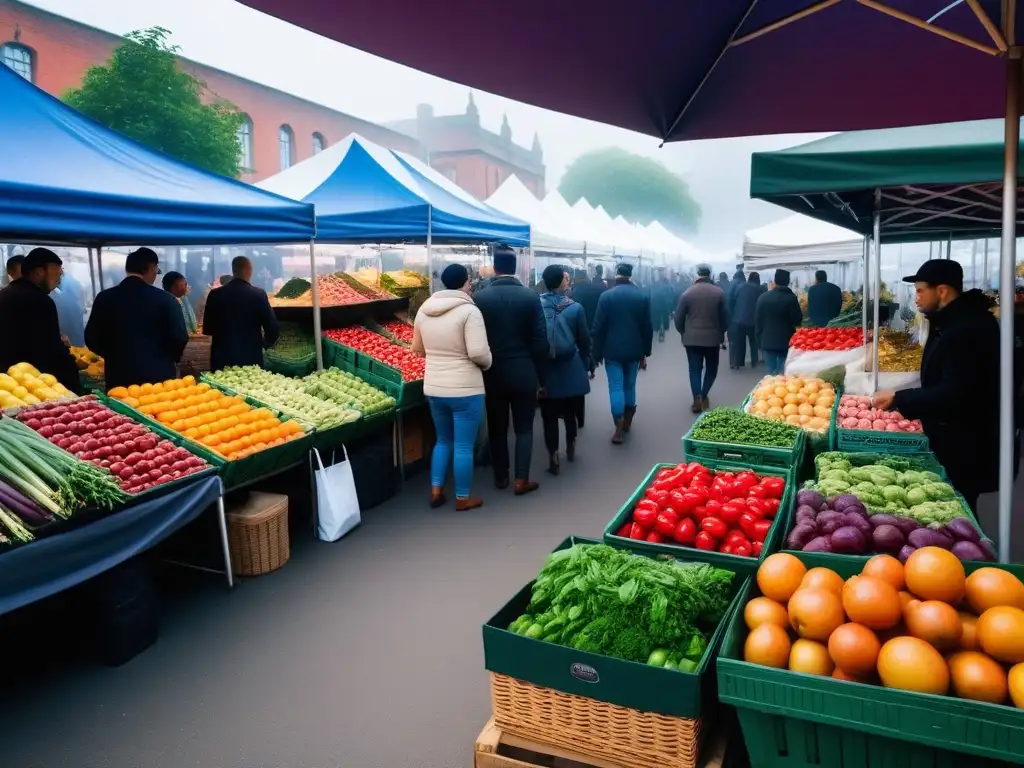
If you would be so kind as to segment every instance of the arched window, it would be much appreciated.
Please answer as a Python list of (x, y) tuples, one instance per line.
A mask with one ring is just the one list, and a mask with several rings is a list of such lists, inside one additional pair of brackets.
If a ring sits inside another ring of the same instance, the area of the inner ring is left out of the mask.
[(22, 77), (31, 82), (34, 80), (34, 64), (32, 50), (16, 42), (8, 42), (0, 46), (0, 59), (4, 64)]
[(289, 125), (282, 125), (279, 130), (279, 157), (281, 171), (289, 168), (294, 162), (294, 134)]
[(253, 124), (251, 118), (247, 115), (243, 114), (243, 121), (239, 127), (237, 133), (237, 138), (239, 145), (240, 152), (239, 165), (240, 169), (250, 171), (254, 169), (253, 160)]
[(326, 146), (325, 140), (322, 134), (316, 132), (312, 134), (312, 139), (313, 153), (314, 155), (318, 154), (324, 150)]

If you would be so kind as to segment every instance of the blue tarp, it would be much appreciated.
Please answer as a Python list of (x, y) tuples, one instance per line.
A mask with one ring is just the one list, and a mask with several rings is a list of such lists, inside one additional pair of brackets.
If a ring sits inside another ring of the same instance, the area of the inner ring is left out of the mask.
[(211, 476), (182, 486), (154, 499), (142, 502), (76, 529), (18, 547), (0, 556), (0, 615), (71, 588), (151, 548), (196, 518), (222, 495), (222, 487), (220, 477)]
[(160, 245), (271, 243), (310, 241), (316, 231), (313, 208), (254, 188), (247, 184), (188, 166), (142, 145), (96, 123), (32, 85), (6, 67), (0, 66), (0, 242), (43, 242), (88, 245)]
[(426, 242), (429, 230), (433, 243), (501, 242), (515, 246), (529, 245), (529, 225), (498, 212), (461, 191), (454, 193), (422, 171), (393, 152), (353, 134), (325, 150), (258, 184), (260, 188), (315, 205), (318, 241), (328, 243)]

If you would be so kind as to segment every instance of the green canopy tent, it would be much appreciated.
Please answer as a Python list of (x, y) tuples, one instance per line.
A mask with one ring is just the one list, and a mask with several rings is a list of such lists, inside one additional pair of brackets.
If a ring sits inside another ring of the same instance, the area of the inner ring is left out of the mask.
[[(1011, 131), (1018, 146), (1005, 149), (1006, 123), (1000, 119), (843, 133), (784, 150), (752, 154), (751, 196), (858, 232), (865, 237), (865, 308), (868, 296), (874, 297), (874, 327), (878, 327), (881, 274), (881, 244), (995, 237), (1016, 227), (1016, 235), (1024, 233), (1024, 216), (1015, 202), (1024, 168), (1019, 151), (1019, 131)], [(1001, 421), (1009, 435), (1001, 435), (1001, 474), (1005, 474), (1012, 459), (1012, 400), (1004, 394), (1012, 391), (1012, 355), (1001, 362)], [(1000, 554), (1004, 560), (1008, 554), (1013, 485), (1000, 476)], [(1013, 302), (1013, 255), (1000, 266), (1000, 303)], [(1002, 335), (1010, 334), (1011, 344), (1001, 343), (1002, 350), (1012, 347), (1014, 312), (1001, 313)], [(1016, 164), (1016, 183), (1007, 185), (1007, 160), (1010, 153)], [(875, 389), (878, 375), (878, 334), (872, 342)], [(1004, 222), (1004, 202), (1016, 210), (1015, 221)], [(1003, 247), (1003, 262), (1014, 252), (1012, 237)], [(874, 280), (868, 279), (868, 252), (873, 251)]]

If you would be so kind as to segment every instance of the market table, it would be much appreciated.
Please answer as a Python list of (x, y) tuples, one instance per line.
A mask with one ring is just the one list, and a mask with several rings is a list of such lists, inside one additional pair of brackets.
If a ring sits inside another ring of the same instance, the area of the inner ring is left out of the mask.
[(69, 589), (151, 548), (194, 520), (211, 505), (217, 504), (220, 528), (228, 582), (232, 583), (230, 557), (227, 545), (222, 483), (219, 477), (211, 476), (182, 486), (161, 496), (135, 504), (87, 525), (15, 548), (0, 557), (0, 615)]

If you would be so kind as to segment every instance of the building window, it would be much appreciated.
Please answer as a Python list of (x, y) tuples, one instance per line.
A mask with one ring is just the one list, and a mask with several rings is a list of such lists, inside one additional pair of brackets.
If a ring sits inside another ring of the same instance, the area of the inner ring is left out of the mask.
[(312, 134), (313, 148), (313, 154), (315, 155), (320, 153), (325, 149), (326, 143), (322, 134), (316, 132)]
[(287, 125), (282, 125), (279, 130), (279, 149), (280, 169), (284, 170), (292, 166), (294, 162), (294, 135), (292, 129)]
[(0, 55), (4, 64), (29, 82), (33, 82), (34, 78), (33, 54), (30, 49), (18, 43), (9, 42), (0, 47)]
[(251, 170), (254, 168), (253, 163), (253, 125), (251, 119), (248, 115), (243, 114), (243, 122), (239, 127), (237, 133), (240, 154), (239, 159), (239, 166), (241, 170)]

